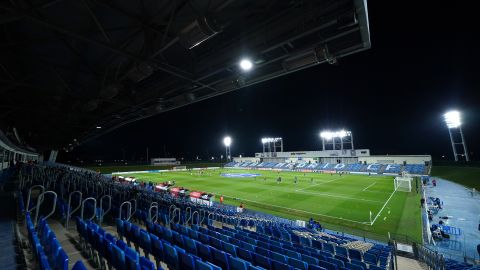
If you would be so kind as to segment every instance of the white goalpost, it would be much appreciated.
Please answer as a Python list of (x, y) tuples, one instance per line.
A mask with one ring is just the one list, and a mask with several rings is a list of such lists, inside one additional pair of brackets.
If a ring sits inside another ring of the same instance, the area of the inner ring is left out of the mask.
[(402, 173), (402, 176), (395, 177), (394, 181), (394, 185), (395, 191), (410, 192), (411, 192), (412, 186), (413, 177), (410, 174), (406, 173)]

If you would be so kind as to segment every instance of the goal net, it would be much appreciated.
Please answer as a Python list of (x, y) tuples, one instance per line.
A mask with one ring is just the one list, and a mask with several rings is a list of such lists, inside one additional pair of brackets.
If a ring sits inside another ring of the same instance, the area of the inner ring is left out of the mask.
[(413, 177), (407, 176), (402, 176), (400, 177), (396, 177), (394, 180), (394, 184), (396, 192), (397, 191), (407, 192), (411, 192), (412, 184)]

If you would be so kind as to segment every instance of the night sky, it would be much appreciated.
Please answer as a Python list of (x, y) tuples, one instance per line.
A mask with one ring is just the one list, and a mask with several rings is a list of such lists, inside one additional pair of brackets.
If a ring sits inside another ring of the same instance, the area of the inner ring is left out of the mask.
[(248, 156), (261, 151), (260, 138), (264, 136), (283, 136), (285, 151), (302, 150), (320, 150), (321, 142), (318, 135), (321, 130), (343, 128), (352, 130), (356, 148), (370, 148), (372, 154), (431, 154), (438, 159), (443, 155), (448, 159), (453, 159), (448, 133), (442, 118), (443, 113), (451, 108), (461, 110), (463, 114), (463, 129), (472, 159), (478, 160), (480, 128), (480, 51), (480, 34), (475, 8), (459, 3), (446, 6), (435, 4), (423, 7), (402, 2), (369, 1), (369, 14), (372, 49), (343, 58), (337, 66), (324, 64), (172, 111), (131, 124), (79, 147), (72, 153), (59, 155), (61, 160), (80, 158), (122, 159), (124, 154), (128, 160), (145, 159), (147, 146), (151, 157), (172, 157), (191, 159), (197, 155), (204, 159), (224, 153), (222, 138), (227, 134), (233, 138), (232, 154)]

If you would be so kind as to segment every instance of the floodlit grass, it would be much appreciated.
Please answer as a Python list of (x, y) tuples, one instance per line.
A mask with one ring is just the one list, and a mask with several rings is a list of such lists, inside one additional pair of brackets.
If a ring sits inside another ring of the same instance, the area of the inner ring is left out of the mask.
[[(252, 209), (288, 218), (295, 219), (307, 220), (311, 217), (322, 222), (324, 226), (328, 228), (384, 241), (388, 240), (388, 232), (394, 238), (402, 242), (421, 242), (421, 218), (419, 204), (420, 196), (414, 191), (410, 193), (400, 192), (394, 192), (393, 177), (357, 175), (347, 175), (292, 172), (256, 171), (252, 170), (225, 169), (205, 172), (199, 175), (198, 171), (188, 172), (149, 173), (131, 175), (143, 181), (161, 182), (175, 179), (176, 185), (193, 190), (215, 193), (217, 201), (222, 194), (227, 204), (238, 205), (243, 202), (246, 208)], [(262, 175), (255, 178), (228, 178), (220, 175), (224, 173), (257, 173)], [(370, 225), (370, 210), (375, 223)], [(282, 177), (281, 184), (276, 181), (278, 176)], [(298, 183), (294, 184), (294, 177), (298, 177)]]
[(431, 175), (439, 177), (456, 182), (463, 185), (480, 190), (480, 167), (463, 167), (457, 166), (459, 167), (453, 166), (433, 166), (432, 168)]

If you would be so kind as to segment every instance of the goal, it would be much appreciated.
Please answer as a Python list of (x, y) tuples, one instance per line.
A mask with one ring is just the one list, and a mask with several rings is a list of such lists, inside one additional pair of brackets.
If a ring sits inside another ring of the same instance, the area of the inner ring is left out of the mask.
[(395, 191), (410, 192), (411, 192), (412, 184), (413, 177), (404, 175), (403, 176), (395, 177), (394, 182)]
[(187, 168), (187, 166), (175, 166), (171, 169), (175, 171), (180, 170), (186, 170)]

